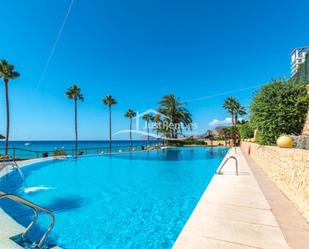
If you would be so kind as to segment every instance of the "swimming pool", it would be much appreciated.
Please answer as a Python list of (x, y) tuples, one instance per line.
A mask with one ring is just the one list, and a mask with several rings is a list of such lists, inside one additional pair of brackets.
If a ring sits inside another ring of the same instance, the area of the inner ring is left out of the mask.
[[(177, 148), (155, 151), (120, 154), (109, 156), (93, 156), (81, 157), (76, 160), (70, 159), (39, 163), (22, 168), (27, 186), (44, 186), (50, 188), (47, 190), (25, 194), (23, 190), (23, 183), (16, 171), (0, 178), (0, 190), (19, 195), (53, 211), (56, 217), (55, 227), (50, 236), (48, 243), (52, 243), (68, 249), (119, 248), (117, 249), (135, 248), (152, 249), (156, 248), (165, 249), (171, 248), (215, 172), (226, 152), (226, 148), (193, 147), (195, 148)], [(32, 211), (7, 200), (2, 200), (0, 204), (3, 209), (17, 221), (25, 226), (29, 224), (32, 218)], [(48, 218), (43, 215), (40, 219), (36, 228), (28, 236), (32, 239), (41, 235), (40, 228), (48, 227)]]

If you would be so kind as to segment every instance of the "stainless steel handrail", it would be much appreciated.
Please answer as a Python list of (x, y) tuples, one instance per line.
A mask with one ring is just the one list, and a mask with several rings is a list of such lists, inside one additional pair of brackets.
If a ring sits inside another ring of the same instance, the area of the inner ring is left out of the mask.
[(216, 173), (218, 174), (222, 174), (222, 172), (221, 172), (223, 168), (228, 161), (230, 159), (234, 159), (236, 164), (235, 167), (236, 165), (236, 174), (238, 177), (238, 161), (236, 157), (234, 156), (230, 156), (228, 157), (227, 157), (223, 163), (219, 168)]
[(36, 222), (38, 218), (38, 211), (44, 212), (44, 213), (48, 214), (51, 218), (51, 223), (48, 229), (44, 234), (40, 240), (36, 248), (41, 248), (41, 247), (45, 241), (52, 230), (54, 226), (55, 220), (54, 214), (50, 211), (33, 203), (18, 196), (12, 194), (8, 194), (0, 191), (0, 200), (3, 199), (7, 198), (24, 205), (32, 209), (34, 213), (34, 218), (30, 224), (22, 234), (23, 239), (24, 238), (31, 228)]

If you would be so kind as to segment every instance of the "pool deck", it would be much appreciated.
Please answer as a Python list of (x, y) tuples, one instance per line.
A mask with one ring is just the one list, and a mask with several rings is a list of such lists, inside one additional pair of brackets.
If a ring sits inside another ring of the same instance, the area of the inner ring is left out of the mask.
[(18, 234), (22, 233), (25, 229), (20, 225), (16, 222), (0, 208), (0, 222), (1, 226), (0, 233), (0, 242), (1, 248), (10, 249), (18, 249), (22, 248), (22, 247), (16, 244), (16, 243), (9, 239), (11, 237), (17, 234)]
[[(199, 202), (175, 243), (172, 249), (285, 249), (289, 248), (298, 249), (309, 249), (309, 226), (291, 204), (275, 186), (271, 184), (263, 172), (259, 171), (258, 166), (251, 162), (239, 147), (237, 150), (231, 149), (227, 156), (232, 155), (238, 158), (239, 166), (239, 176), (235, 176), (235, 164), (234, 160), (229, 160), (223, 171), (223, 175), (215, 175), (205, 191)], [(265, 184), (263, 191), (259, 184)], [(293, 218), (288, 218), (291, 213)]]

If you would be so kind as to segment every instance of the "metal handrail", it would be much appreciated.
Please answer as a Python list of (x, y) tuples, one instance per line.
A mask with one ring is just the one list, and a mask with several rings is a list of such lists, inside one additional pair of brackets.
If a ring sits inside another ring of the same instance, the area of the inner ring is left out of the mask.
[(219, 168), (216, 173), (218, 174), (222, 174), (222, 172), (221, 172), (223, 168), (228, 161), (230, 159), (234, 159), (236, 164), (235, 167), (236, 165), (236, 174), (238, 177), (238, 161), (236, 157), (234, 156), (231, 156), (227, 157), (225, 161), (223, 163)]
[(17, 171), (19, 167), (15, 160), (10, 160), (12, 161), (4, 161), (0, 163), (0, 172), (6, 168), (10, 166), (14, 169), (17, 169)]
[(55, 220), (54, 214), (50, 211), (33, 203), (18, 196), (12, 194), (8, 194), (0, 191), (0, 200), (5, 198), (10, 199), (14, 201), (24, 205), (32, 209), (34, 213), (34, 218), (27, 228), (26, 229), (22, 234), (22, 238), (24, 238), (31, 228), (36, 222), (38, 218), (38, 211), (44, 212), (44, 213), (48, 214), (51, 218), (51, 223), (48, 229), (44, 234), (40, 240), (36, 248), (41, 248), (41, 247), (45, 241), (52, 230), (54, 226)]
[[(142, 145), (128, 146), (127, 145), (121, 146), (116, 146), (111, 148), (106, 146), (106, 147), (89, 147), (78, 148), (77, 152), (83, 152), (87, 155), (88, 154), (101, 154), (101, 152), (103, 152), (107, 154), (114, 152), (120, 152), (118, 151), (128, 152), (132, 151), (132, 148), (141, 147), (147, 147), (146, 145), (140, 144)], [(32, 150), (21, 148), (16, 147), (12, 147), (7, 149), (12, 150), (12, 158), (16, 160), (16, 154), (18, 151), (22, 151), (30, 153), (33, 153), (33, 156), (28, 157), (30, 158), (34, 158), (45, 157), (40, 155), (46, 153), (48, 154), (53, 153), (58, 149), (52, 150)], [(76, 154), (76, 150), (71, 148), (65, 149), (59, 148), (60, 151), (64, 151), (67, 154), (75, 155)], [(4, 148), (0, 148), (0, 150), (4, 150)], [(92, 152), (94, 153), (89, 153)]]

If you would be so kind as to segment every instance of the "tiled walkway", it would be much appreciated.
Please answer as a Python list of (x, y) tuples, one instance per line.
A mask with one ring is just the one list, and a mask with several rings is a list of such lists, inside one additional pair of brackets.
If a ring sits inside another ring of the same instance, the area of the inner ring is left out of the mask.
[(235, 162), (231, 159), (223, 170), (224, 175), (215, 175), (206, 190), (201, 199), (181, 233), (172, 249), (250, 249), (254, 248), (265, 249), (287, 249), (289, 247), (265, 197), (262, 191), (256, 181), (240, 149), (236, 150), (232, 149), (229, 154), (237, 157), (239, 164), (239, 176), (235, 176)]
[(26, 228), (24, 228), (18, 224), (0, 208), (0, 222), (1, 226), (0, 233), (0, 248), (7, 249), (20, 249), (21, 247), (16, 244), (16, 243), (9, 239), (9, 237), (22, 233), (25, 229)]

